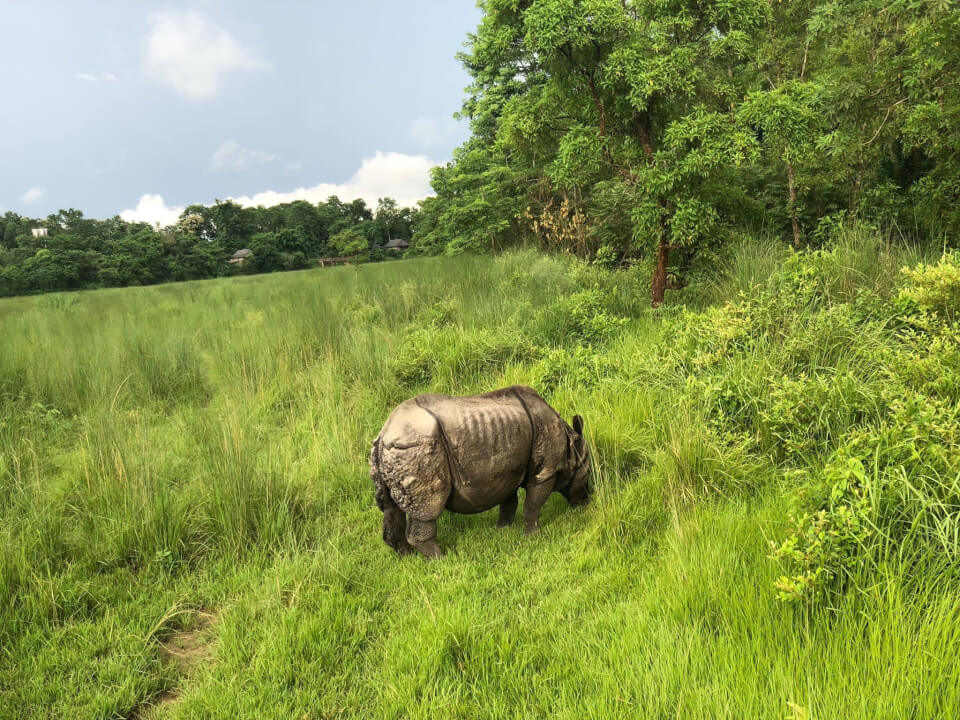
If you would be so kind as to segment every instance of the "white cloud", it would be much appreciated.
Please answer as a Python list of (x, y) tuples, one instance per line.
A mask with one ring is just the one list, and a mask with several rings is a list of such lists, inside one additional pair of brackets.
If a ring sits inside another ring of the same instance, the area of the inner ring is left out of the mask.
[(223, 142), (211, 157), (210, 165), (215, 170), (241, 171), (271, 163), (276, 159), (275, 155), (262, 150), (246, 148), (231, 139)]
[(419, 146), (426, 149), (447, 145), (456, 138), (459, 128), (457, 123), (453, 118), (438, 119), (430, 115), (425, 115), (417, 118), (412, 124), (410, 130), (410, 135)]
[(295, 162), (290, 162), (285, 166), (284, 171), (284, 175), (300, 172), (303, 168), (303, 163), (300, 161), (293, 161)]
[[(323, 183), (307, 188), (299, 188), (288, 192), (264, 191), (251, 196), (226, 198), (244, 206), (270, 206), (302, 199), (312, 203), (326, 201), (332, 194), (347, 202), (361, 197), (371, 208), (375, 208), (379, 197), (392, 197), (402, 206), (414, 206), (416, 202), (432, 194), (429, 182), (429, 170), (436, 164), (423, 155), (408, 155), (393, 152), (385, 153), (379, 151), (372, 157), (364, 160), (361, 166), (347, 182), (341, 184)], [(176, 223), (184, 207), (168, 207), (160, 195), (144, 194), (135, 208), (122, 211), (120, 217), (129, 222), (144, 222), (166, 226)]]
[(164, 227), (175, 224), (183, 211), (184, 207), (168, 207), (161, 195), (143, 194), (135, 208), (124, 210), (119, 214), (122, 219), (128, 222), (143, 222)]
[(347, 182), (340, 184), (322, 183), (309, 187), (302, 187), (288, 192), (266, 191), (250, 196), (244, 196), (230, 199), (242, 205), (251, 206), (270, 206), (302, 199), (314, 203), (324, 201), (332, 194), (346, 201), (361, 198), (371, 207), (375, 207), (378, 199), (382, 197), (392, 197), (402, 206), (410, 206), (432, 193), (429, 182), (429, 171), (436, 164), (424, 155), (409, 155), (392, 152), (386, 153), (379, 151), (373, 157), (363, 160), (361, 166)]
[(108, 82), (117, 82), (118, 78), (114, 73), (107, 72), (96, 74), (84, 72), (78, 72), (75, 76), (76, 79), (92, 83), (96, 83), (101, 81)]
[(145, 40), (144, 67), (146, 74), (191, 99), (207, 99), (215, 96), (221, 88), (224, 74), (257, 70), (266, 67), (266, 63), (250, 50), (244, 47), (226, 30), (195, 11), (171, 10), (154, 14), (149, 17), (151, 28)]
[(44, 188), (37, 187), (33, 187), (26, 190), (20, 197), (20, 202), (24, 204), (36, 204), (45, 198), (46, 192)]

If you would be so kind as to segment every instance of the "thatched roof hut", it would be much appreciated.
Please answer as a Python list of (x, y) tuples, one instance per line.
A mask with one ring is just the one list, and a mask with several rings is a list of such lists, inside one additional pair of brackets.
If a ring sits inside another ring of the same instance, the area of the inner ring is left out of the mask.
[(409, 242), (401, 238), (392, 238), (384, 245), (385, 249), (398, 250), (402, 251), (409, 247)]
[(237, 251), (228, 262), (232, 264), (242, 265), (246, 259), (253, 255), (252, 250), (245, 248)]

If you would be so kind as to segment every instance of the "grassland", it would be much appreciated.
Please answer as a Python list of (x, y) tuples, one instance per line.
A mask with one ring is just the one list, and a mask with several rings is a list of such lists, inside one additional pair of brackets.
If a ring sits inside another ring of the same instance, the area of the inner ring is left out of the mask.
[[(143, 288), (0, 300), (0, 718), (943, 718), (960, 716), (960, 595), (956, 569), (956, 507), (949, 488), (930, 500), (912, 516), (909, 535), (871, 515), (884, 544), (841, 558), (831, 591), (793, 603), (780, 600), (773, 584), (789, 570), (769, 555), (792, 529), (798, 473), (818, 473), (860, 427), (882, 427), (893, 405), (877, 401), (891, 385), (889, 349), (908, 341), (887, 322), (863, 321), (864, 296), (883, 308), (896, 293), (900, 266), (921, 261), (921, 254), (860, 239), (800, 266), (816, 269), (807, 310), (778, 308), (786, 252), (773, 244), (747, 243), (655, 317), (646, 308), (646, 274), (608, 271), (526, 252), (491, 258), (432, 259)], [(573, 511), (555, 496), (545, 510), (540, 535), (495, 529), (495, 513), (441, 518), (440, 541), (453, 551), (439, 561), (395, 557), (382, 542), (367, 467), (369, 445), (393, 404), (423, 389), (465, 394), (515, 383), (535, 385), (565, 415), (584, 414), (597, 466), (594, 503)], [(956, 352), (945, 346), (929, 375), (947, 385), (925, 395), (946, 402), (958, 394)], [(775, 377), (818, 379), (790, 405)], [(768, 289), (763, 313), (742, 311), (761, 286)]]

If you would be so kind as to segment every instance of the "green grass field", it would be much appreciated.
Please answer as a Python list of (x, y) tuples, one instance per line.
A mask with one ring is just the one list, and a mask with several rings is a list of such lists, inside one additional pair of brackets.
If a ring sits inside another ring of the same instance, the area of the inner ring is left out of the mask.
[[(888, 541), (856, 556), (841, 587), (806, 603), (780, 601), (774, 584), (786, 571), (770, 552), (790, 531), (798, 472), (816, 472), (853, 431), (887, 422), (890, 350), (902, 341), (888, 323), (860, 320), (861, 290), (881, 304), (895, 291), (900, 266), (922, 260), (917, 251), (856, 242), (820, 261), (810, 313), (750, 316), (762, 331), (741, 342), (738, 292), (771, 286), (787, 253), (756, 242), (734, 252), (711, 282), (689, 287), (656, 317), (647, 308), (647, 276), (639, 271), (611, 273), (568, 260), (521, 252), (494, 258), (428, 259), (184, 284), (0, 300), (0, 718), (911, 718), (960, 718), (960, 610), (954, 494), (926, 498), (903, 533), (874, 523)], [(546, 505), (538, 536), (494, 528), (497, 512), (440, 518), (443, 559), (397, 558), (383, 543), (366, 462), (370, 444), (394, 404), (425, 389), (464, 395), (515, 383), (534, 385), (565, 416), (584, 415), (596, 466), (594, 502), (574, 511), (557, 495)], [(949, 381), (936, 400), (957, 398), (956, 351), (945, 345), (929, 375)], [(798, 395), (817, 398), (811, 411), (770, 377), (818, 379)]]

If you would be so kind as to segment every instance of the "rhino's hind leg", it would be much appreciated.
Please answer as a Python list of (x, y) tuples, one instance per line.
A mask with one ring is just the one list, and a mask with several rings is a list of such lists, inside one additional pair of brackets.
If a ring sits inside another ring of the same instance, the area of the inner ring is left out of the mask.
[(518, 505), (518, 495), (516, 489), (512, 494), (499, 505), (499, 518), (497, 524), (498, 527), (505, 527), (511, 525), (515, 518)]
[(382, 536), (385, 543), (399, 554), (404, 555), (414, 551), (406, 539), (407, 521), (405, 513), (394, 504), (383, 511), (383, 532)]
[(445, 553), (441, 548), (436, 538), (437, 528), (437, 520), (423, 521), (410, 517), (409, 524), (407, 530), (407, 539), (411, 545), (428, 558), (433, 558), (441, 556)]

